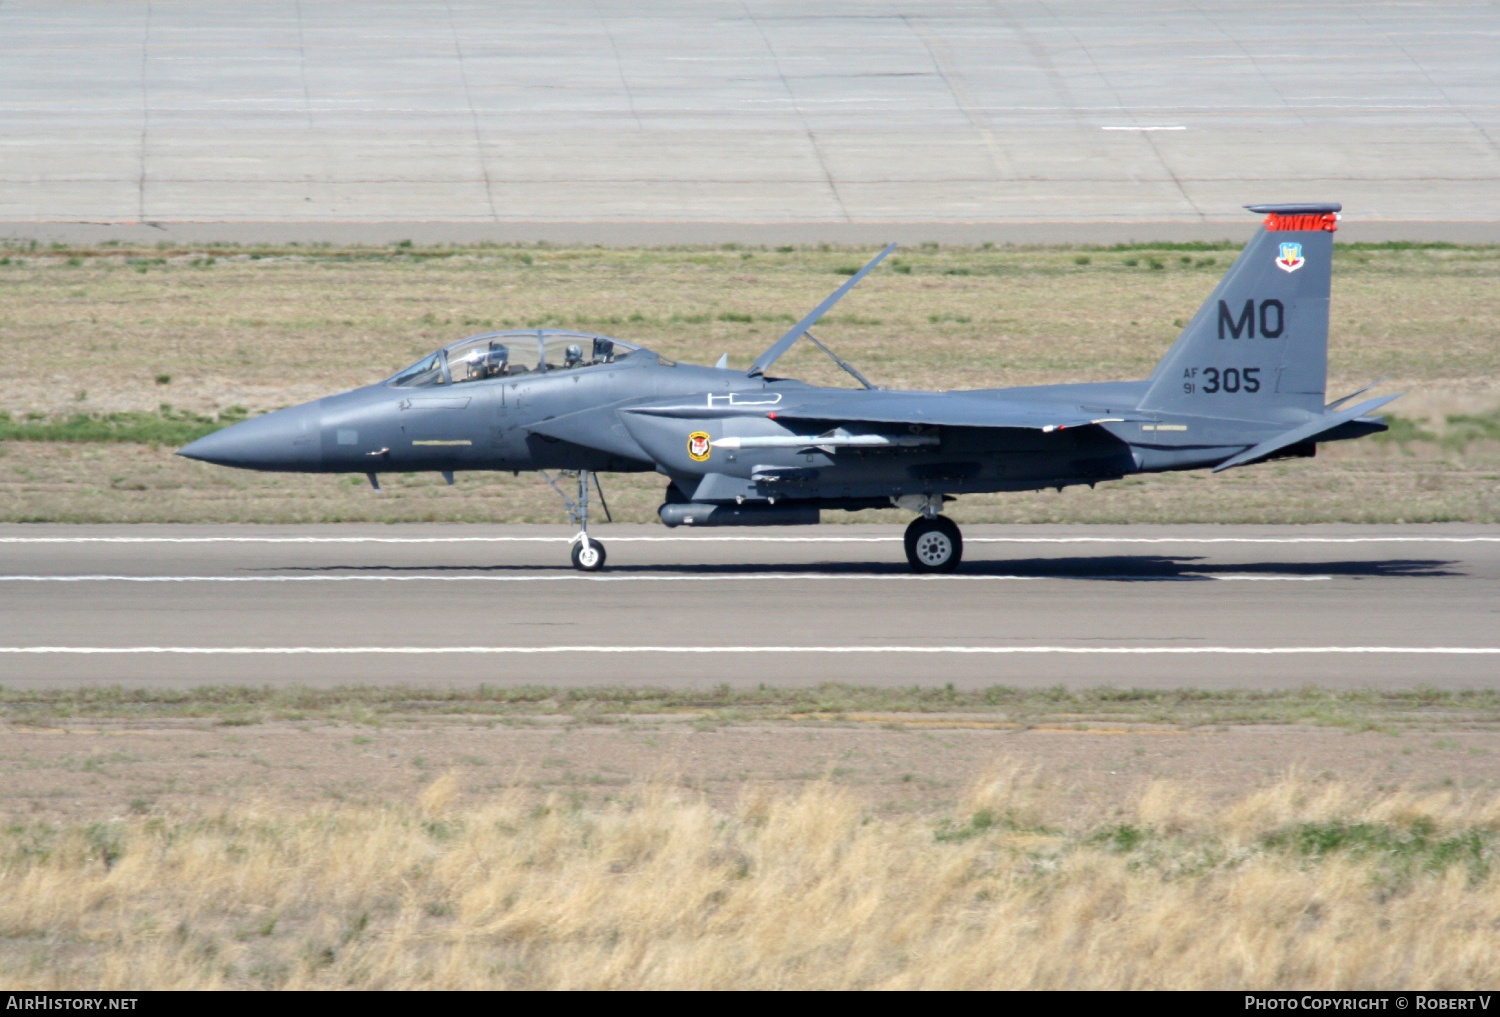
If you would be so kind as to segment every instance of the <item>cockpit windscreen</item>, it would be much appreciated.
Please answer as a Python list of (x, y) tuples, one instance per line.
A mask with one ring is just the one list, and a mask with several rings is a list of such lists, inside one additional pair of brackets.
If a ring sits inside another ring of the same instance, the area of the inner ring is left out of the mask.
[(554, 330), (529, 330), (483, 334), (458, 341), (422, 359), (389, 379), (388, 384), (398, 387), (422, 387), (581, 368), (612, 362), (637, 352), (641, 347), (605, 336)]

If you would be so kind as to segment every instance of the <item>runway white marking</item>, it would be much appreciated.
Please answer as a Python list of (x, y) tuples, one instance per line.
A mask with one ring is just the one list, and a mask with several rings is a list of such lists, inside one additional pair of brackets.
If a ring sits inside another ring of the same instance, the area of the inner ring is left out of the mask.
[(154, 646), (108, 647), (28, 646), (0, 647), (0, 654), (29, 655), (131, 655), (156, 654), (207, 655), (425, 655), (429, 654), (506, 655), (555, 654), (826, 654), (1015, 655), (1065, 654), (1070, 655), (1318, 655), (1341, 654), (1383, 655), (1500, 655), (1500, 647), (1407, 647), (1323, 646), (1297, 647), (1081, 647), (1057, 646), (619, 646), (560, 645), (556, 646), (459, 646), (318, 647), (302, 646), (276, 647), (208, 647)]
[[(228, 536), (176, 537), (139, 536), (125, 537), (86, 536), (70, 537), (22, 537), (0, 536), (0, 544), (203, 544), (226, 543), (268, 544), (433, 544), (458, 543), (571, 543), (574, 538), (562, 536), (326, 537), (311, 536), (295, 537)], [(1361, 544), (1402, 543), (1500, 543), (1500, 536), (1436, 536), (1304, 537), (1124, 537), (1102, 536), (1056, 537), (965, 537), (965, 543), (1066, 544), (1095, 543), (1120, 544)], [(706, 542), (781, 543), (902, 543), (903, 536), (827, 536), (805, 537), (777, 536), (629, 536), (607, 535), (607, 543), (681, 543)]]
[(1200, 574), (1172, 576), (1097, 575), (1033, 576), (1010, 575), (779, 573), (761, 573), (702, 575), (646, 574), (628, 575), (590, 575), (578, 573), (497, 575), (425, 575), (200, 576), (74, 575), (0, 575), (0, 582), (63, 582), (210, 583), (342, 582), (544, 582), (567, 581), (610, 582), (694, 582), (823, 580), (874, 581), (1030, 581), (1057, 578), (1090, 579), (1136, 579), (1156, 581), (1285, 581), (1298, 582), (1331, 580), (1332, 576), (1228, 575)]

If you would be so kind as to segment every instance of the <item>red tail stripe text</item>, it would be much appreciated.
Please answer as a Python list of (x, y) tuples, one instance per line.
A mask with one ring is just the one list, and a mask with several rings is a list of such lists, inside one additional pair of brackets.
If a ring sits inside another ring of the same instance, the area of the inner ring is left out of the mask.
[(1338, 215), (1332, 213), (1312, 214), (1296, 214), (1292, 215), (1271, 213), (1264, 219), (1264, 228), (1268, 231), (1292, 231), (1323, 230), (1329, 232), (1336, 232)]

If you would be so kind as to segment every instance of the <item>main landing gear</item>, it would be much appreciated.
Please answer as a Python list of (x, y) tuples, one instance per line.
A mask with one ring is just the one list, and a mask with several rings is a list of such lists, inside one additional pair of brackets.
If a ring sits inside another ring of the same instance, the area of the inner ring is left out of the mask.
[[(591, 479), (599, 493), (599, 498), (608, 520), (613, 521), (596, 476), (590, 470), (577, 470), (577, 497), (572, 499), (544, 470), (541, 475), (563, 499), (567, 511), (581, 529), (572, 539), (571, 559), (574, 567), (582, 571), (591, 572), (602, 570), (606, 562), (606, 551), (603, 544), (588, 537), (589, 502), (590, 498), (589, 487)], [(567, 471), (562, 476), (567, 477)]]
[(904, 544), (907, 558), (913, 570), (919, 573), (946, 573), (954, 571), (961, 562), (963, 549), (961, 533), (958, 526), (950, 519), (941, 515), (923, 515), (916, 518), (906, 529)]
[[(906, 528), (904, 543), (907, 558), (913, 571), (926, 574), (954, 572), (962, 561), (963, 543), (959, 527), (950, 519), (938, 513), (942, 504), (942, 496), (922, 496), (916, 504), (906, 503), (901, 506), (922, 513)], [(602, 570), (606, 563), (606, 552), (603, 544), (589, 537), (590, 483), (594, 485), (607, 518), (611, 518), (608, 506), (596, 476), (589, 470), (566, 471), (556, 478), (543, 471), (542, 476), (563, 500), (569, 514), (579, 527), (579, 532), (572, 538), (571, 557), (573, 566), (581, 571), (592, 572)], [(558, 484), (557, 480), (576, 480), (576, 498)]]

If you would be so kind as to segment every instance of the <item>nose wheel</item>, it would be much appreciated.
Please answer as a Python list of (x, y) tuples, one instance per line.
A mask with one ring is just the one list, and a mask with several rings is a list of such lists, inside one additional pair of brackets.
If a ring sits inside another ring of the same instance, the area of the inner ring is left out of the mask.
[(606, 552), (604, 546), (596, 540), (587, 540), (586, 544), (583, 540), (574, 544), (571, 554), (573, 566), (581, 571), (590, 572), (603, 570), (606, 560)]
[(954, 571), (961, 562), (963, 549), (961, 533), (957, 525), (949, 518), (940, 515), (930, 518), (921, 515), (909, 525), (905, 534), (905, 551), (913, 571), (920, 573), (946, 573)]

